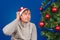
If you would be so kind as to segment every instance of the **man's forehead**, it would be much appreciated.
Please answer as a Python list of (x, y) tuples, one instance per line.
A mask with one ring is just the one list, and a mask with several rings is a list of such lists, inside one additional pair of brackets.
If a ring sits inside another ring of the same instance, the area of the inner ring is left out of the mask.
[(30, 13), (30, 10), (27, 10), (23, 13)]

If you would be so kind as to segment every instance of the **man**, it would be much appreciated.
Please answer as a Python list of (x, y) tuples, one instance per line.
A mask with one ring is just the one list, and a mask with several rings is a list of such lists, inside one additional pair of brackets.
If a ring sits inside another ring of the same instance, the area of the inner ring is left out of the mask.
[(16, 11), (18, 12), (16, 13), (17, 15), (16, 19), (7, 25), (3, 28), (3, 31), (5, 35), (11, 35), (11, 40), (37, 40), (37, 32), (35, 24), (31, 23), (30, 20), (31, 17), (30, 10), (26, 8), (21, 7), (19, 10), (20, 11)]

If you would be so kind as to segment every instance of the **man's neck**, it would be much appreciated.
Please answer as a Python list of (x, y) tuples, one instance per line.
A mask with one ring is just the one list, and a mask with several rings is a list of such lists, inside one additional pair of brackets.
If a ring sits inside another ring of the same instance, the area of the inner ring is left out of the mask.
[(25, 27), (23, 26), (27, 25), (28, 22), (25, 22), (21, 21), (22, 26)]

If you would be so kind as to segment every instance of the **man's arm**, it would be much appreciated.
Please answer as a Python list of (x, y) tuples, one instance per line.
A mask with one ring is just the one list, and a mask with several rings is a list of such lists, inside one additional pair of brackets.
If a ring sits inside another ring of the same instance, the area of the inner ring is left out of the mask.
[(9, 35), (10, 35), (16, 30), (16, 26), (17, 26), (20, 19), (20, 13), (18, 12), (16, 12), (16, 19), (12, 22), (5, 26), (3, 29), (4, 34)]
[(17, 23), (18, 25), (18, 20), (15, 19), (15, 20), (10, 23), (3, 28), (3, 33), (7, 35), (11, 35), (16, 29)]

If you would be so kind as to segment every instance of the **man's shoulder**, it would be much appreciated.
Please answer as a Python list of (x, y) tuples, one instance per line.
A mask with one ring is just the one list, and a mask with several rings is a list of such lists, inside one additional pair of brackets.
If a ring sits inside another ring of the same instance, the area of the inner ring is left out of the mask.
[(30, 24), (35, 25), (34, 23), (30, 22), (29, 21)]
[(30, 25), (35, 26), (35, 23), (30, 22)]

